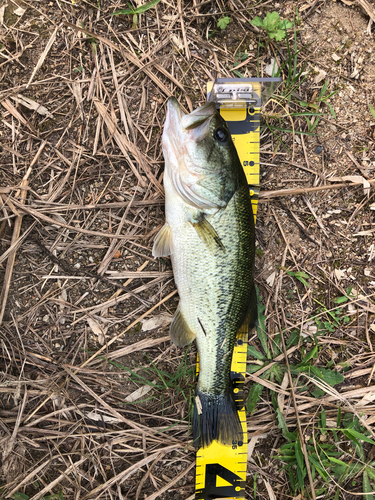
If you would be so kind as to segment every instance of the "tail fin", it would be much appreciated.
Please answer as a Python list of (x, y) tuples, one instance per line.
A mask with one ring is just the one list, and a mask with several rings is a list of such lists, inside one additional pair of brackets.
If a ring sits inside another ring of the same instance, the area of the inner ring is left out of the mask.
[(223, 444), (228, 445), (232, 445), (234, 441), (240, 441), (243, 437), (243, 433), (232, 390), (222, 395), (213, 395), (203, 393), (197, 390), (196, 395), (196, 403), (194, 408), (193, 421), (193, 432), (194, 444), (197, 449), (201, 447), (205, 448), (211, 444), (214, 439)]

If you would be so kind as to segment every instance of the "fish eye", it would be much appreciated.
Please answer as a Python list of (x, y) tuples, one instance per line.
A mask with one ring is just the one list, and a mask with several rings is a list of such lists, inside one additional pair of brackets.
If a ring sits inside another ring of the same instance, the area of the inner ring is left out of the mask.
[(228, 137), (228, 133), (226, 129), (222, 127), (219, 127), (215, 129), (214, 134), (214, 139), (220, 142), (224, 142), (226, 141)]

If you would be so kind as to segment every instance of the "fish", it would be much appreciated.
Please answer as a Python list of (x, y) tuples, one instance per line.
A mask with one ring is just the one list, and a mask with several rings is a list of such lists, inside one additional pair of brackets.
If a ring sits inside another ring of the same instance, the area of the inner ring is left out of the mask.
[(152, 253), (155, 258), (170, 256), (176, 285), (180, 301), (170, 326), (170, 338), (177, 347), (184, 347), (196, 340), (199, 358), (199, 371), (193, 416), (193, 440), (196, 448), (207, 448), (214, 440), (227, 446), (242, 439), (242, 429), (234, 397), (231, 379), (231, 365), (236, 334), (240, 326), (247, 320), (251, 329), (256, 320), (256, 295), (253, 278), (255, 247), (254, 218), (247, 180), (227, 125), (213, 103), (208, 103), (188, 114), (183, 112), (176, 98), (170, 97), (167, 103), (167, 113), (162, 138), (162, 146), (165, 163), (163, 182), (165, 191), (165, 223), (155, 238)]

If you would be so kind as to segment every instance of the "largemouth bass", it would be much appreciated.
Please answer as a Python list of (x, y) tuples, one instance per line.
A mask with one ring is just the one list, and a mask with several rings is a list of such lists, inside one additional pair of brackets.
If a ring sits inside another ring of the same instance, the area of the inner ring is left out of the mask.
[(242, 431), (234, 399), (230, 374), (233, 349), (237, 331), (251, 312), (250, 322), (254, 324), (256, 313), (256, 298), (253, 281), (254, 247), (254, 219), (247, 181), (226, 123), (217, 111), (214, 103), (207, 104), (189, 114), (184, 114), (175, 98), (170, 98), (167, 107), (167, 115), (162, 138), (162, 144), (165, 161), (164, 179), (166, 223), (155, 238), (153, 249), (154, 257), (171, 256), (175, 282), (180, 296), (180, 302), (171, 324), (170, 331), (171, 340), (178, 346), (186, 346), (196, 338), (199, 356), (200, 369), (196, 392), (196, 402), (193, 419), (193, 436), (196, 447), (207, 447), (215, 438), (219, 443), (228, 444), (240, 440)]

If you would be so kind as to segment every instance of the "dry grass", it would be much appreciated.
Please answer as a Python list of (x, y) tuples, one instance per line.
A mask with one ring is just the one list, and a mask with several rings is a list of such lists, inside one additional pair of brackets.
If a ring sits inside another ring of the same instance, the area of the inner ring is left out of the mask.
[[(0, 301), (1, 365), (0, 402), (1, 497), (12, 497), (18, 492), (34, 500), (54, 494), (66, 499), (193, 499), (195, 457), (189, 432), (189, 399), (193, 386), (195, 353), (171, 347), (166, 326), (178, 303), (168, 258), (155, 261), (150, 254), (153, 238), (163, 223), (163, 160), (160, 143), (167, 97), (176, 95), (187, 112), (205, 102), (205, 84), (216, 76), (234, 76), (238, 62), (243, 76), (262, 76), (275, 46), (262, 47), (257, 63), (258, 30), (249, 26), (248, 19), (268, 10), (251, 1), (161, 1), (156, 8), (140, 15), (137, 29), (131, 29), (131, 18), (110, 15), (126, 5), (113, 1), (0, 1), (0, 174), (1, 240), (0, 275), (3, 281)], [(365, 32), (368, 20), (359, 9), (329, 4), (322, 11), (306, 10), (298, 41), (302, 44), (319, 40), (300, 56), (310, 70), (318, 66), (327, 72), (331, 90), (340, 90), (330, 101), (336, 109), (344, 110), (353, 101), (358, 112), (355, 128), (342, 111), (336, 122), (327, 112), (317, 128), (319, 138), (278, 132), (290, 151), (281, 148), (277, 138), (266, 129), (262, 135), (262, 191), (257, 226), (257, 281), (264, 299), (270, 348), (280, 329), (287, 335), (298, 328), (305, 339), (287, 351), (290, 363), (300, 360), (300, 349), (310, 349), (314, 339), (314, 313), (326, 321), (337, 297), (347, 295), (350, 284), (355, 288), (344, 307), (351, 319), (318, 338), (319, 355), (314, 364), (324, 367), (330, 362), (346, 376), (340, 387), (320, 387), (325, 393), (317, 398), (297, 386), (295, 396), (301, 430), (308, 435), (317, 424), (322, 407), (333, 421), (339, 408), (356, 415), (371, 433), (374, 421), (375, 258), (373, 213), (369, 208), (374, 202), (373, 188), (363, 193), (363, 177), (373, 186), (374, 121), (368, 111), (374, 89), (374, 43)], [(262, 378), (264, 367), (247, 378), (268, 388), (248, 422), (250, 442), (248, 498), (252, 498), (254, 478), (260, 498), (288, 498), (289, 490), (275, 456), (282, 439), (268, 391), (276, 392), (289, 430), (298, 424), (289, 386)], [(346, 33), (330, 27), (339, 11), (357, 31), (356, 49), (346, 54), (339, 65), (330, 58)], [(295, 130), (307, 130), (304, 118), (286, 116), (284, 123), (273, 116), (302, 110), (278, 98), (265, 110), (266, 122)], [(315, 102), (314, 72), (297, 91), (306, 102)], [(318, 33), (323, 18), (333, 32), (331, 44), (322, 46)], [(223, 15), (233, 18), (226, 31), (207, 36)], [(281, 7), (283, 17), (292, 17), (297, 2), (286, 0)], [(285, 271), (309, 274), (309, 289)], [(282, 363), (285, 354), (275, 354), (272, 363)], [(326, 147), (321, 155), (314, 152), (318, 142)], [(350, 75), (362, 70), (363, 59), (367, 63), (359, 79)], [(344, 485), (351, 493), (359, 492), (358, 486)], [(156, 320), (146, 327), (144, 319)], [(254, 335), (250, 343), (260, 345)]]

